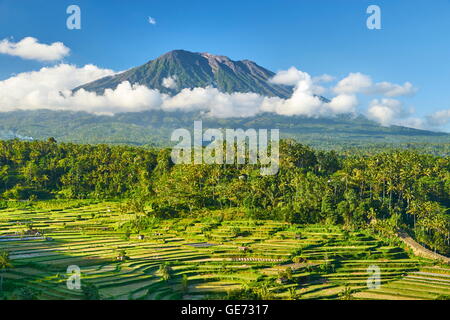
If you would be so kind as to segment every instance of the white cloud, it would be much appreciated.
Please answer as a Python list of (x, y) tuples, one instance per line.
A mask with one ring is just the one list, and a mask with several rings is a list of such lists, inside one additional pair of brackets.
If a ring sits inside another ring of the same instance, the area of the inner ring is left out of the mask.
[(355, 95), (341, 94), (331, 99), (330, 103), (328, 105), (332, 111), (336, 114), (355, 113), (359, 102)]
[(381, 82), (375, 84), (372, 90), (373, 93), (378, 94), (376, 93), (381, 94), (386, 96), (389, 97), (406, 96), (414, 94), (417, 90), (410, 82), (406, 82), (402, 85), (394, 84), (387, 82)]
[(32, 37), (27, 37), (16, 43), (10, 41), (7, 39), (3, 39), (0, 43), (0, 53), (20, 57), (24, 59), (43, 61), (55, 61), (60, 60), (69, 54), (70, 49), (65, 46), (62, 42), (55, 42), (49, 45), (45, 44), (39, 43), (37, 39)]
[(285, 115), (289, 116), (294, 115), (301, 115), (315, 117), (319, 116), (323, 114), (324, 108), (323, 109), (324, 102), (317, 96), (312, 95), (310, 92), (306, 92), (302, 90), (295, 90), (291, 98), (284, 100), (282, 99), (271, 101), (273, 106), (269, 107), (271, 104), (266, 104), (266, 108), (271, 109), (271, 111), (281, 115)]
[(444, 109), (446, 110), (441, 110), (437, 111), (426, 117), (427, 124), (431, 126), (437, 127), (441, 127), (446, 125), (450, 123), (450, 109)]
[(326, 116), (349, 112), (353, 112), (357, 104), (356, 97), (347, 95), (339, 95), (333, 99), (330, 103), (323, 101), (318, 95), (326, 90), (315, 83), (309, 74), (296, 69), (294, 66), (288, 70), (279, 72), (272, 78), (271, 82), (282, 84), (289, 84), (295, 86), (294, 91), (291, 97), (284, 100), (275, 98), (268, 101), (261, 107), (263, 111), (273, 112), (284, 115), (301, 115), (313, 117)]
[(376, 121), (385, 126), (394, 125), (409, 127), (418, 129), (435, 130), (439, 129), (439, 125), (443, 125), (446, 123), (440, 124), (434, 123), (430, 120), (430, 116), (425, 117), (425, 119), (414, 116), (415, 112), (414, 108), (405, 109), (402, 103), (398, 100), (385, 98), (386, 99), (375, 99), (370, 102), (367, 112), (368, 118)]
[(319, 76), (313, 77), (313, 81), (317, 83), (321, 83), (321, 82), (325, 83), (334, 81), (336, 78), (333, 76), (326, 74), (324, 74)]
[(396, 119), (402, 116), (403, 112), (403, 107), (401, 102), (397, 100), (393, 99), (383, 99), (379, 100), (374, 98), (370, 103), (368, 110), (368, 117), (376, 121), (385, 126), (393, 124)]
[(89, 92), (82, 89), (73, 94), (66, 97), (61, 101), (55, 100), (57, 106), (63, 106), (65, 109), (92, 112), (99, 114), (113, 114), (121, 112), (137, 112), (146, 110), (159, 108), (162, 104), (164, 95), (161, 95), (158, 90), (153, 90), (141, 85), (132, 85), (126, 81), (121, 83), (114, 89), (106, 89), (103, 95), (98, 95), (93, 92)]
[(165, 95), (163, 99), (164, 101), (161, 107), (162, 109), (167, 111), (180, 110), (188, 111), (197, 110), (202, 110), (208, 112), (208, 114), (214, 117), (224, 118), (233, 117), (246, 117), (253, 116), (260, 112), (260, 107), (265, 98), (255, 93), (222, 93), (217, 88), (207, 87), (203, 88), (184, 89), (179, 93), (173, 97)]
[[(93, 65), (87, 65), (81, 68), (66, 64), (61, 64), (56, 66), (42, 68), (38, 71), (19, 73), (19, 74), (0, 82), (0, 111), (9, 111), (17, 109), (32, 109), (47, 108), (60, 109), (66, 106), (65, 98), (61, 94), (69, 97), (71, 89), (78, 86), (105, 76), (113, 75), (114, 71), (107, 69), (101, 69)], [(61, 107), (57, 103), (62, 103)]]
[(157, 24), (156, 23), (156, 19), (152, 17), (148, 17), (148, 22), (153, 25)]
[(176, 89), (177, 85), (176, 82), (177, 77), (175, 76), (168, 76), (170, 77), (163, 78), (162, 82), (162, 86), (163, 86), (170, 89)]
[(339, 81), (335, 87), (334, 91), (339, 94), (350, 94), (363, 92), (372, 86), (372, 81), (370, 77), (361, 73), (350, 73), (347, 77)]
[(414, 94), (417, 90), (410, 82), (406, 82), (402, 85), (385, 82), (373, 83), (373, 82), (370, 76), (359, 73), (351, 73), (346, 77), (339, 81), (333, 90), (339, 94), (348, 94), (361, 93), (371, 95), (376, 95), (374, 94), (383, 95), (389, 97), (406, 96)]
[(396, 125), (419, 129), (426, 130), (442, 130), (446, 125), (450, 124), (450, 109), (437, 111), (422, 118), (415, 116), (415, 111), (413, 108), (405, 109), (403, 105), (400, 101), (393, 99), (373, 99), (370, 103), (367, 113), (368, 118), (376, 121), (385, 126)]
[(287, 70), (285, 70), (277, 72), (275, 76), (269, 80), (271, 83), (284, 85), (288, 85), (292, 86), (297, 85), (300, 81), (304, 80), (310, 76), (306, 73), (301, 71), (294, 67), (291, 67)]

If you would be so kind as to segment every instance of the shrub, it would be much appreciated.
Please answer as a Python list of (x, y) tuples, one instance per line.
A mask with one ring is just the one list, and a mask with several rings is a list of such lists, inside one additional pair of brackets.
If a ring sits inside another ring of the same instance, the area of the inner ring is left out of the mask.
[(93, 284), (91, 283), (87, 283), (82, 285), (82, 291), (86, 300), (100, 300), (101, 298), (97, 287)]
[(10, 299), (15, 300), (37, 300), (40, 292), (31, 288), (27, 287), (23, 287), (15, 290), (13, 292), (10, 298)]

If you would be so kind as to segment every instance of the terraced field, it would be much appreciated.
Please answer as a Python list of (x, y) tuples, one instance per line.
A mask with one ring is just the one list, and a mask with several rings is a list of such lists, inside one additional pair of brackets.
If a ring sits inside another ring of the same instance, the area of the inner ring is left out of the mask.
[[(40, 299), (86, 299), (84, 290), (68, 288), (67, 281), (71, 274), (66, 272), (68, 267), (74, 265), (81, 269), (81, 287), (91, 284), (96, 287), (102, 299), (203, 299), (224, 297), (230, 290), (246, 287), (262, 286), (267, 288), (271, 298), (335, 299), (341, 297), (346, 288), (351, 290), (351, 297), (359, 299), (433, 299), (450, 295), (450, 267), (408, 255), (401, 247), (391, 244), (365, 232), (347, 232), (337, 227), (291, 225), (275, 221), (228, 221), (214, 222), (198, 219), (174, 219), (160, 222), (154, 229), (138, 234), (127, 235), (116, 230), (116, 226), (132, 219), (135, 215), (119, 213), (117, 203), (102, 203), (75, 208), (66, 208), (62, 210), (0, 210), (0, 249), (9, 251), (13, 266), (2, 273), (4, 280), (4, 289), (9, 293), (21, 287), (32, 288)], [(368, 288), (368, 282), (374, 268), (380, 271), (380, 286)], [(160, 269), (163, 264), (168, 266), (170, 276), (165, 280)], [(119, 260), (121, 250), (126, 251), (126, 256)], [(287, 267), (292, 275), (286, 276)]]

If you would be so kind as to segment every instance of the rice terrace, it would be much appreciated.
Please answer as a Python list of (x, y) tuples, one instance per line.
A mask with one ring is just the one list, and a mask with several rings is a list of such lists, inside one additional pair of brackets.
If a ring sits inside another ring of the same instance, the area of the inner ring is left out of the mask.
[[(153, 221), (154, 225), (145, 232), (133, 234), (116, 231), (118, 226), (126, 224), (134, 215), (119, 213), (120, 204), (113, 202), (73, 203), (66, 207), (56, 204), (57, 209), (5, 209), (0, 211), (0, 250), (8, 250), (15, 267), (2, 272), (4, 289), (12, 291), (19, 298), (31, 298), (35, 294), (41, 299), (196, 299), (239, 298), (242, 287), (263, 299), (421, 299), (434, 299), (450, 294), (450, 266), (417, 257), (397, 241), (375, 236), (367, 232), (349, 232), (335, 226), (289, 224), (275, 221), (261, 221), (247, 220), (225, 221), (213, 217), (202, 219), (177, 219), (166, 221)], [(66, 272), (69, 265), (80, 266), (83, 286), (91, 289), (69, 290), (66, 283), (71, 274)], [(368, 268), (371, 264), (380, 267), (380, 288), (367, 288)]]

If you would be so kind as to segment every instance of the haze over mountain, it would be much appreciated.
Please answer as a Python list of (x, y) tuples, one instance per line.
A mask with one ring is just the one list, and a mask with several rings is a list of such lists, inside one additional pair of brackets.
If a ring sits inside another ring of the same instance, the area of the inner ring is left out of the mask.
[(335, 149), (351, 147), (364, 147), (370, 144), (387, 145), (403, 145), (413, 143), (450, 143), (450, 135), (446, 133), (421, 130), (398, 126), (384, 127), (361, 116), (354, 117), (346, 115), (333, 117), (311, 118), (300, 116), (284, 116), (267, 113), (252, 117), (223, 119), (213, 118), (199, 112), (170, 112), (158, 110), (139, 112), (120, 113), (113, 116), (96, 115), (84, 112), (57, 111), (45, 110), (4, 112), (0, 118), (0, 139), (9, 139), (16, 138), (29, 140), (31, 137), (40, 140), (54, 137), (61, 142), (92, 143), (104, 143), (142, 145), (148, 144), (160, 146), (169, 146), (175, 144), (170, 139), (173, 129), (184, 128), (193, 131), (193, 120), (203, 120), (203, 129), (212, 128), (268, 128), (278, 128), (282, 138), (293, 138), (300, 142), (328, 149)]
[(73, 90), (76, 91), (82, 88), (86, 90), (102, 94), (106, 88), (114, 89), (122, 82), (127, 81), (131, 84), (145, 85), (149, 88), (158, 90), (163, 93), (176, 94), (185, 88), (210, 87), (218, 88), (221, 92), (229, 93), (240, 92), (244, 93), (251, 92), (266, 96), (276, 96), (282, 98), (288, 98), (292, 93), (292, 87), (280, 85), (269, 82), (275, 73), (260, 66), (249, 60), (233, 61), (229, 57), (207, 53), (196, 53), (183, 50), (173, 50), (161, 56), (142, 65), (112, 76), (105, 77), (78, 87)]

